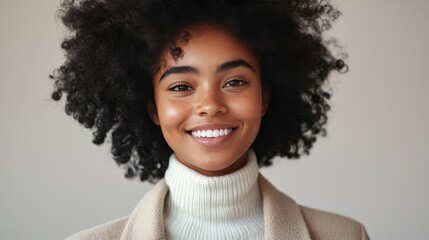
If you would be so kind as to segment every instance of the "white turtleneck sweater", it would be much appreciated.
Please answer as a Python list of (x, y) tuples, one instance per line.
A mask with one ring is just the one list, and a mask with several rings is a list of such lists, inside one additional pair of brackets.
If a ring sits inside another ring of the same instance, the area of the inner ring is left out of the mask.
[(251, 240), (264, 239), (264, 229), (262, 197), (258, 184), (257, 179), (259, 172), (255, 152), (251, 149), (249, 149), (247, 162), (243, 167), (231, 173), (220, 176), (207, 176), (195, 171), (177, 160), (174, 154), (170, 156), (168, 169), (166, 170), (165, 177), (166, 183), (169, 187), (169, 191), (165, 199), (164, 216), (164, 220), (166, 239), (175, 240), (183, 240), (202, 239), (206, 240), (215, 239), (231, 239), (236, 240), (241, 239)]

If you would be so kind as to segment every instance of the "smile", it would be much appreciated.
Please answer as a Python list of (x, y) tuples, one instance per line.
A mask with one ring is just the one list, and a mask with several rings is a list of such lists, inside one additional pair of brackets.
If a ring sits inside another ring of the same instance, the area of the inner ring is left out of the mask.
[(191, 131), (192, 136), (199, 138), (215, 138), (223, 136), (227, 136), (228, 134), (232, 132), (232, 128), (227, 129), (227, 128), (223, 129), (205, 130), (199, 130)]

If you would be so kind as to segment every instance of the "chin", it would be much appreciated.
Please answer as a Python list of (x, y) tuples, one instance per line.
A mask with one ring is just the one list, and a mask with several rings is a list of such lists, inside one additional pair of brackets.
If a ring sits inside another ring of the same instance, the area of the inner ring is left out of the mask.
[(199, 164), (199, 166), (198, 167), (204, 170), (209, 171), (217, 171), (222, 170), (230, 166), (234, 162), (225, 162), (224, 160), (220, 161), (214, 160), (207, 160), (203, 162), (205, 163)]

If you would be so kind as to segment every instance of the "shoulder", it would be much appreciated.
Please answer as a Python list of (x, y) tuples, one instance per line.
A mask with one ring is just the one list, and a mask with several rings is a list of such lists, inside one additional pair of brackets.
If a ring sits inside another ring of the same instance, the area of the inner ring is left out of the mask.
[[(283, 240), (285, 235), (291, 239), (300, 239), (302, 235), (306, 236), (310, 236), (312, 240), (370, 240), (365, 228), (361, 223), (350, 218), (342, 215), (312, 208), (298, 204), (296, 201), (277, 188), (260, 173), (259, 180), (260, 188), (262, 193), (264, 206), (264, 217), (267, 217), (266, 223), (269, 228), (269, 233), (274, 232), (272, 236), (281, 236)], [(290, 238), (290, 234), (298, 234), (294, 237)]]
[(98, 225), (76, 233), (65, 239), (68, 240), (87, 240), (85, 239), (98, 240), (119, 239), (125, 226), (127, 222), (129, 217), (126, 216)]
[[(168, 189), (168, 188), (163, 177), (150, 189), (143, 195), (139, 202), (130, 215), (115, 219), (110, 221), (78, 232), (65, 239), (68, 240), (109, 240), (114, 239), (116, 240), (133, 233), (135, 224), (142, 224), (139, 226), (143, 226), (141, 230), (154, 229), (154, 227), (159, 225), (155, 220), (160, 220), (162, 215), (162, 203), (161, 199), (164, 199)], [(130, 239), (130, 237), (125, 237), (126, 239)]]
[(313, 239), (350, 239), (369, 240), (369, 237), (365, 228), (363, 224), (351, 218), (338, 214), (320, 210), (300, 205), (300, 208), (311, 235)]
[(74, 234), (67, 238), (65, 239), (68, 240), (75, 240), (96, 239), (101, 239), (105, 240), (110, 239), (119, 239), (120, 235), (121, 235), (127, 221), (129, 217), (127, 215), (126, 217), (122, 217), (90, 228), (78, 232)]

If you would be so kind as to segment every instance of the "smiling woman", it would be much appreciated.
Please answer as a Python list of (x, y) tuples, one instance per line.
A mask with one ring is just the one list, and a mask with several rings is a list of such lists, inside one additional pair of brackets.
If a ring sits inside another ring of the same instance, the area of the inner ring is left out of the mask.
[(156, 184), (142, 199), (130, 215), (75, 234), (69, 239), (369, 239), (364, 226), (355, 220), (339, 215), (302, 206), (274, 187), (259, 171), (259, 167), (272, 165), (273, 157), (298, 158), (309, 151), (319, 135), (325, 136), (330, 94), (326, 89), (328, 76), (332, 71), (348, 69), (343, 60), (335, 58), (321, 35), (340, 14), (327, 1), (269, 1), (115, 0), (62, 1), (61, 19), (71, 32), (61, 43), (68, 60), (50, 76), (55, 80), (54, 100), (59, 100), (63, 92), (67, 94), (65, 110), (87, 128), (94, 128), (94, 144), (102, 144), (111, 130), (112, 154), (115, 161), (126, 168), (126, 178), (136, 177)]
[(187, 45), (182, 47), (183, 55), (181, 59), (175, 61), (167, 53), (163, 56), (167, 71), (160, 70), (153, 78), (155, 106), (150, 107), (151, 117), (155, 124), (160, 125), (165, 139), (174, 152), (178, 160), (187, 166), (205, 175), (214, 176), (224, 175), (232, 172), (245, 165), (247, 158), (247, 151), (255, 139), (259, 131), (261, 119), (267, 108), (268, 97), (263, 98), (261, 85), (259, 63), (253, 53), (241, 42), (237, 38), (218, 26), (211, 24), (200, 24), (184, 31), (192, 32), (196, 37), (191, 39)]

